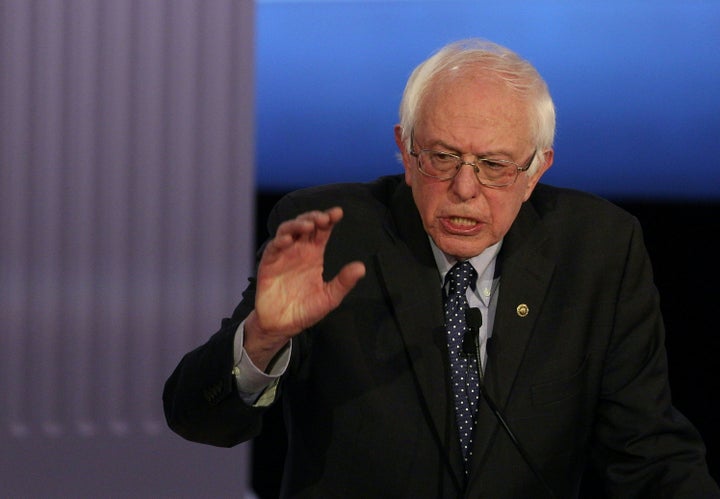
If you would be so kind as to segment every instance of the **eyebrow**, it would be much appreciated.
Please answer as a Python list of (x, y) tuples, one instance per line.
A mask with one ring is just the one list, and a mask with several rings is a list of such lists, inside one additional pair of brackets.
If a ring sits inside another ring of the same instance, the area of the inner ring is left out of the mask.
[[(484, 154), (479, 153), (475, 152), (471, 152), (468, 154), (472, 154), (478, 158), (490, 159), (492, 158), (501, 159), (505, 159), (510, 161), (515, 162), (512, 155), (507, 152), (501, 151), (491, 152)], [(459, 155), (464, 154), (460, 149), (450, 145), (441, 140), (436, 140), (429, 143), (434, 147), (439, 147), (443, 149), (448, 152)]]

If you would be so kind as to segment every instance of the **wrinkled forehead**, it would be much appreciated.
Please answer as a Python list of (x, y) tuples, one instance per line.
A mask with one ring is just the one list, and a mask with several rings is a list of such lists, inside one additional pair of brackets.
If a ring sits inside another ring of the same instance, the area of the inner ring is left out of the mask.
[(418, 103), (418, 110), (421, 114), (424, 109), (433, 104), (441, 97), (462, 92), (470, 94), (477, 99), (491, 99), (509, 105), (524, 107), (529, 112), (531, 99), (527, 87), (519, 84), (519, 80), (511, 74), (495, 70), (490, 70), (479, 64), (450, 67), (439, 72), (429, 79)]
[(429, 127), (453, 128), (455, 126), (477, 126), (479, 130), (497, 129), (498, 132), (512, 133), (531, 140), (532, 128), (532, 107), (527, 95), (519, 91), (495, 73), (483, 71), (451, 70), (439, 74), (430, 83), (418, 104), (415, 126), (418, 132)]

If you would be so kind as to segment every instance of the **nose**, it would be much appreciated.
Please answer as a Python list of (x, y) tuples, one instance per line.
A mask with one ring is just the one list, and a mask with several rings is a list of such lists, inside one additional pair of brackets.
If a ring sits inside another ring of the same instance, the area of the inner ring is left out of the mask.
[[(477, 177), (476, 173), (478, 166), (473, 162), (464, 161), (458, 165), (459, 170), (452, 180), (451, 190), (456, 194), (459, 199), (464, 200), (472, 199), (477, 196), (480, 189), (480, 183)], [(467, 165), (470, 168), (462, 168)]]

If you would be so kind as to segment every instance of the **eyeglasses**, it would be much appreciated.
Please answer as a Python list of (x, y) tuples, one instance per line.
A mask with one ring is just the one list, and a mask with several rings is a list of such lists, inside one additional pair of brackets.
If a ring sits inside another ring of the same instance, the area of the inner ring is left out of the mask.
[(537, 148), (530, 158), (523, 166), (509, 160), (478, 157), (474, 162), (465, 161), (462, 157), (454, 153), (431, 149), (414, 150), (413, 138), (411, 138), (411, 149), (410, 154), (418, 159), (418, 169), (423, 175), (443, 181), (454, 179), (463, 165), (472, 166), (478, 180), (484, 186), (494, 188), (502, 188), (514, 184), (519, 173), (529, 169), (537, 153)]

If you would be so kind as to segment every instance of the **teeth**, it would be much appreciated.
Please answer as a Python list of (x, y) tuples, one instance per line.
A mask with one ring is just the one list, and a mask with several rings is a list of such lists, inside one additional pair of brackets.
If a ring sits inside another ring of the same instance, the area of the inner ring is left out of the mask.
[(456, 225), (461, 225), (470, 226), (475, 225), (475, 221), (471, 219), (459, 217), (451, 217), (450, 219), (451, 223), (455, 224)]

